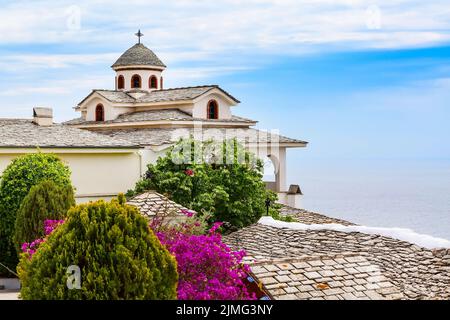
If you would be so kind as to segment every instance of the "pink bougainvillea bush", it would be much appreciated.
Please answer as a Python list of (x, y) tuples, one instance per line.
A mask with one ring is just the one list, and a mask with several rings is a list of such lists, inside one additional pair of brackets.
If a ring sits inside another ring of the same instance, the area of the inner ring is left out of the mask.
[(177, 261), (179, 278), (178, 289), (178, 299), (183, 300), (256, 300), (255, 295), (248, 292), (246, 286), (243, 281), (249, 270), (249, 266), (241, 264), (242, 260), (245, 255), (245, 251), (232, 251), (227, 245), (222, 242), (222, 237), (218, 231), (222, 223), (215, 223), (208, 233), (203, 235), (194, 234), (190, 233), (191, 225), (195, 225), (199, 223), (194, 221), (183, 223), (181, 228), (168, 228), (162, 231), (155, 231), (162, 244), (174, 255)]
[[(21, 245), (22, 252), (28, 254), (30, 259), (36, 251), (38, 249), (39, 245), (45, 241), (45, 237), (43, 238), (34, 240), (35, 241), (29, 242), (31, 243), (26, 242)], [(56, 227), (64, 223), (64, 220), (45, 220), (44, 223), (44, 229), (45, 235), (46, 237), (47, 236), (53, 232)]]

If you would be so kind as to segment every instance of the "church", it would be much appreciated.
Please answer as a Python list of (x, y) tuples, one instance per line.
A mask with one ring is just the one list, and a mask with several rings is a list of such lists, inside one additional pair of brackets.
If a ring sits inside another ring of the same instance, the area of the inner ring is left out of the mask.
[(79, 202), (102, 198), (109, 198), (134, 187), (137, 180), (145, 173), (147, 165), (154, 162), (166, 153), (171, 146), (182, 137), (194, 136), (196, 140), (218, 140), (235, 138), (262, 160), (270, 159), (274, 169), (274, 181), (266, 181), (267, 187), (278, 193), (280, 202), (295, 207), (299, 207), (300, 190), (299, 186), (287, 186), (286, 175), (286, 153), (288, 148), (302, 148), (307, 146), (307, 142), (283, 136), (274, 131), (268, 132), (255, 129), (257, 121), (233, 115), (233, 110), (238, 107), (240, 101), (218, 85), (210, 85), (176, 88), (164, 88), (164, 72), (167, 67), (158, 56), (141, 42), (142, 34), (139, 30), (137, 43), (123, 53), (112, 66), (115, 73), (113, 90), (101, 89), (92, 90), (74, 109), (79, 113), (79, 117), (61, 124), (53, 123), (52, 110), (48, 108), (34, 108), (33, 120), (21, 119), (0, 119), (0, 172), (2, 172), (12, 158), (20, 154), (36, 151), (37, 146), (43, 152), (52, 152), (58, 154), (71, 168), (73, 181)]

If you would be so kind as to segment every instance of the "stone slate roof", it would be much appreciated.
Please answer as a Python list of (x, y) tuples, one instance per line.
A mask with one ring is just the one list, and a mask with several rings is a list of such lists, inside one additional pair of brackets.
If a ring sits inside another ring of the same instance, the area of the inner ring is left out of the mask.
[(253, 264), (251, 268), (254, 275), (270, 293), (274, 299), (285, 300), (384, 300), (395, 300), (404, 298), (403, 293), (383, 273), (378, 266), (370, 262), (363, 256), (351, 254), (346, 255), (326, 256), (295, 259), (289, 259), (277, 261), (265, 261)]
[[(246, 261), (251, 265), (256, 276), (276, 299), (450, 299), (450, 249), (429, 250), (407, 242), (387, 237), (356, 232), (349, 233), (326, 230), (297, 230), (277, 228), (259, 224), (255, 224), (223, 237), (224, 241), (236, 249), (244, 249), (247, 253)], [(300, 210), (296, 215), (294, 208), (288, 209), (301, 222), (307, 224), (336, 223), (335, 218), (324, 222), (324, 216), (310, 212), (305, 215), (305, 210)]]
[(192, 210), (186, 208), (177, 203), (170, 200), (166, 197), (160, 194), (155, 191), (149, 191), (142, 194), (136, 196), (130, 199), (127, 204), (134, 206), (138, 208), (142, 215), (149, 218), (153, 217), (156, 215), (163, 215), (168, 212), (182, 217), (186, 217), (186, 215), (181, 211), (185, 210), (191, 212), (195, 214), (196, 212)]
[[(102, 122), (102, 124), (121, 123), (155, 121), (192, 121), (215, 122), (243, 122), (251, 124), (255, 123), (256, 121), (236, 116), (234, 116), (230, 119), (200, 119), (194, 118), (189, 114), (178, 109), (160, 109), (156, 110), (139, 111), (123, 114), (116, 119), (108, 121)], [(95, 121), (86, 121), (81, 117), (66, 122), (63, 124), (71, 125), (94, 124), (99, 124)]]
[(113, 103), (155, 103), (160, 102), (181, 101), (192, 100), (214, 89), (218, 89), (221, 91), (231, 99), (237, 103), (241, 102), (217, 85), (206, 85), (203, 86), (175, 88), (151, 91), (137, 99), (134, 98), (125, 92), (112, 90), (95, 89), (84, 99), (78, 104), (80, 105), (89, 98), (92, 94), (97, 93), (104, 97), (107, 100)]
[(119, 58), (112, 66), (112, 68), (137, 65), (153, 66), (162, 67), (166, 67), (164, 63), (158, 58), (154, 52), (142, 44), (136, 44), (130, 48), (122, 54)]
[(187, 87), (181, 88), (177, 88), (158, 90), (153, 91), (146, 95), (138, 99), (137, 102), (146, 102), (150, 103), (155, 102), (176, 101), (183, 100), (191, 100), (196, 98), (214, 89), (218, 89), (230, 98), (237, 103), (241, 102), (235, 98), (217, 85), (207, 85), (205, 86)]
[(294, 208), (289, 206), (283, 205), (279, 212), (283, 216), (291, 216), (296, 220), (304, 224), (339, 224), (347, 226), (354, 225), (356, 224), (344, 220), (330, 217), (317, 213), (308, 211), (303, 209)]
[(139, 146), (124, 139), (113, 139), (107, 136), (80, 129), (74, 128), (68, 126), (57, 124), (50, 126), (39, 126), (31, 120), (23, 119), (0, 119), (0, 148), (5, 148), (10, 147), (15, 148), (19, 147), (26, 148), (44, 147), (67, 148), (138, 148)]
[(132, 103), (136, 100), (125, 92), (121, 91), (105, 90), (94, 90), (91, 94), (95, 92), (99, 93), (99, 94), (107, 100), (112, 102), (119, 103)]
[[(142, 146), (158, 146), (166, 144), (172, 144), (178, 141), (182, 137), (188, 137), (195, 132), (191, 128), (137, 128), (133, 129), (124, 129), (102, 130), (97, 132), (107, 135), (115, 139), (126, 139)], [(228, 129), (224, 128), (204, 128), (201, 130), (202, 134), (203, 140), (207, 140), (211, 139), (218, 140), (221, 136), (227, 139), (236, 138), (242, 142), (264, 143), (277, 142), (284, 143), (307, 144), (307, 142), (282, 136), (281, 135), (271, 134), (251, 128)]]

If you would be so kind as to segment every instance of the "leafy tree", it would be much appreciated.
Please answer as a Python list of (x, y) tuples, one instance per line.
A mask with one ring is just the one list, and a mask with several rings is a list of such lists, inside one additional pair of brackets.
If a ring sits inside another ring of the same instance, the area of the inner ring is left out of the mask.
[[(33, 186), (46, 180), (52, 181), (58, 185), (63, 186), (67, 186), (71, 185), (69, 168), (55, 155), (38, 152), (38, 153), (24, 155), (12, 160), (1, 176), (0, 185), (0, 261), (14, 271), (18, 261), (18, 258), (15, 245), (13, 240), (14, 236), (14, 230), (17, 212), (23, 200)], [(7, 271), (0, 267), (0, 274), (10, 275)]]
[[(176, 291), (178, 278), (176, 261), (160, 242), (149, 227), (147, 221), (136, 208), (125, 204), (123, 198), (106, 203), (102, 200), (92, 203), (79, 205), (69, 210), (66, 221), (55, 229), (39, 246), (31, 258), (27, 253), (22, 255), (18, 268), (19, 277), (21, 281), (21, 299), (65, 299), (98, 300), (143, 299), (176, 299), (177, 295)], [(80, 288), (69, 289), (66, 283), (73, 283), (67, 269), (71, 266), (80, 267)]]
[(29, 193), (24, 199), (17, 213), (15, 225), (15, 231), (14, 240), (16, 245), (16, 249), (20, 252), (20, 248), (23, 243), (35, 240), (44, 236), (44, 221), (48, 219), (53, 220), (59, 220), (64, 219), (68, 211), (75, 203), (73, 188), (70, 185), (60, 186), (51, 181), (45, 181), (32, 187)]
[(262, 162), (235, 140), (199, 142), (191, 139), (180, 140), (165, 156), (158, 159), (156, 164), (150, 164), (144, 179), (137, 183), (135, 190), (127, 192), (127, 197), (151, 189), (171, 196), (172, 200), (198, 212), (210, 212), (214, 220), (226, 222), (233, 228), (241, 228), (257, 222), (266, 211), (265, 201), (268, 197), (272, 202), (276, 200), (276, 194), (267, 190), (263, 181), (263, 167)]

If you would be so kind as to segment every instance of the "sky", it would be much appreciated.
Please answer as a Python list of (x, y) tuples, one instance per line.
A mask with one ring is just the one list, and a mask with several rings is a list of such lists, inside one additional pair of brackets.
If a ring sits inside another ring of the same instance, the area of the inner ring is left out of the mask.
[(450, 7), (447, 0), (424, 1), (408, 0), (268, 0), (164, 1), (138, 0), (118, 1), (86, 0), (72, 1), (0, 1), (0, 117), (31, 117), (33, 106), (52, 106), (57, 122), (79, 116), (71, 109), (95, 88), (113, 89), (114, 73), (110, 67), (121, 54), (136, 42), (135, 32), (139, 29), (144, 33), (143, 43), (152, 49), (168, 67), (165, 73), (165, 87), (218, 84), (243, 102), (233, 110), (235, 114), (258, 120), (260, 129), (279, 129), (282, 134), (311, 142), (307, 149), (289, 150), (290, 183), (303, 179), (302, 175), (317, 174), (320, 167), (346, 162), (355, 165), (386, 161), (450, 161), (450, 106)]

